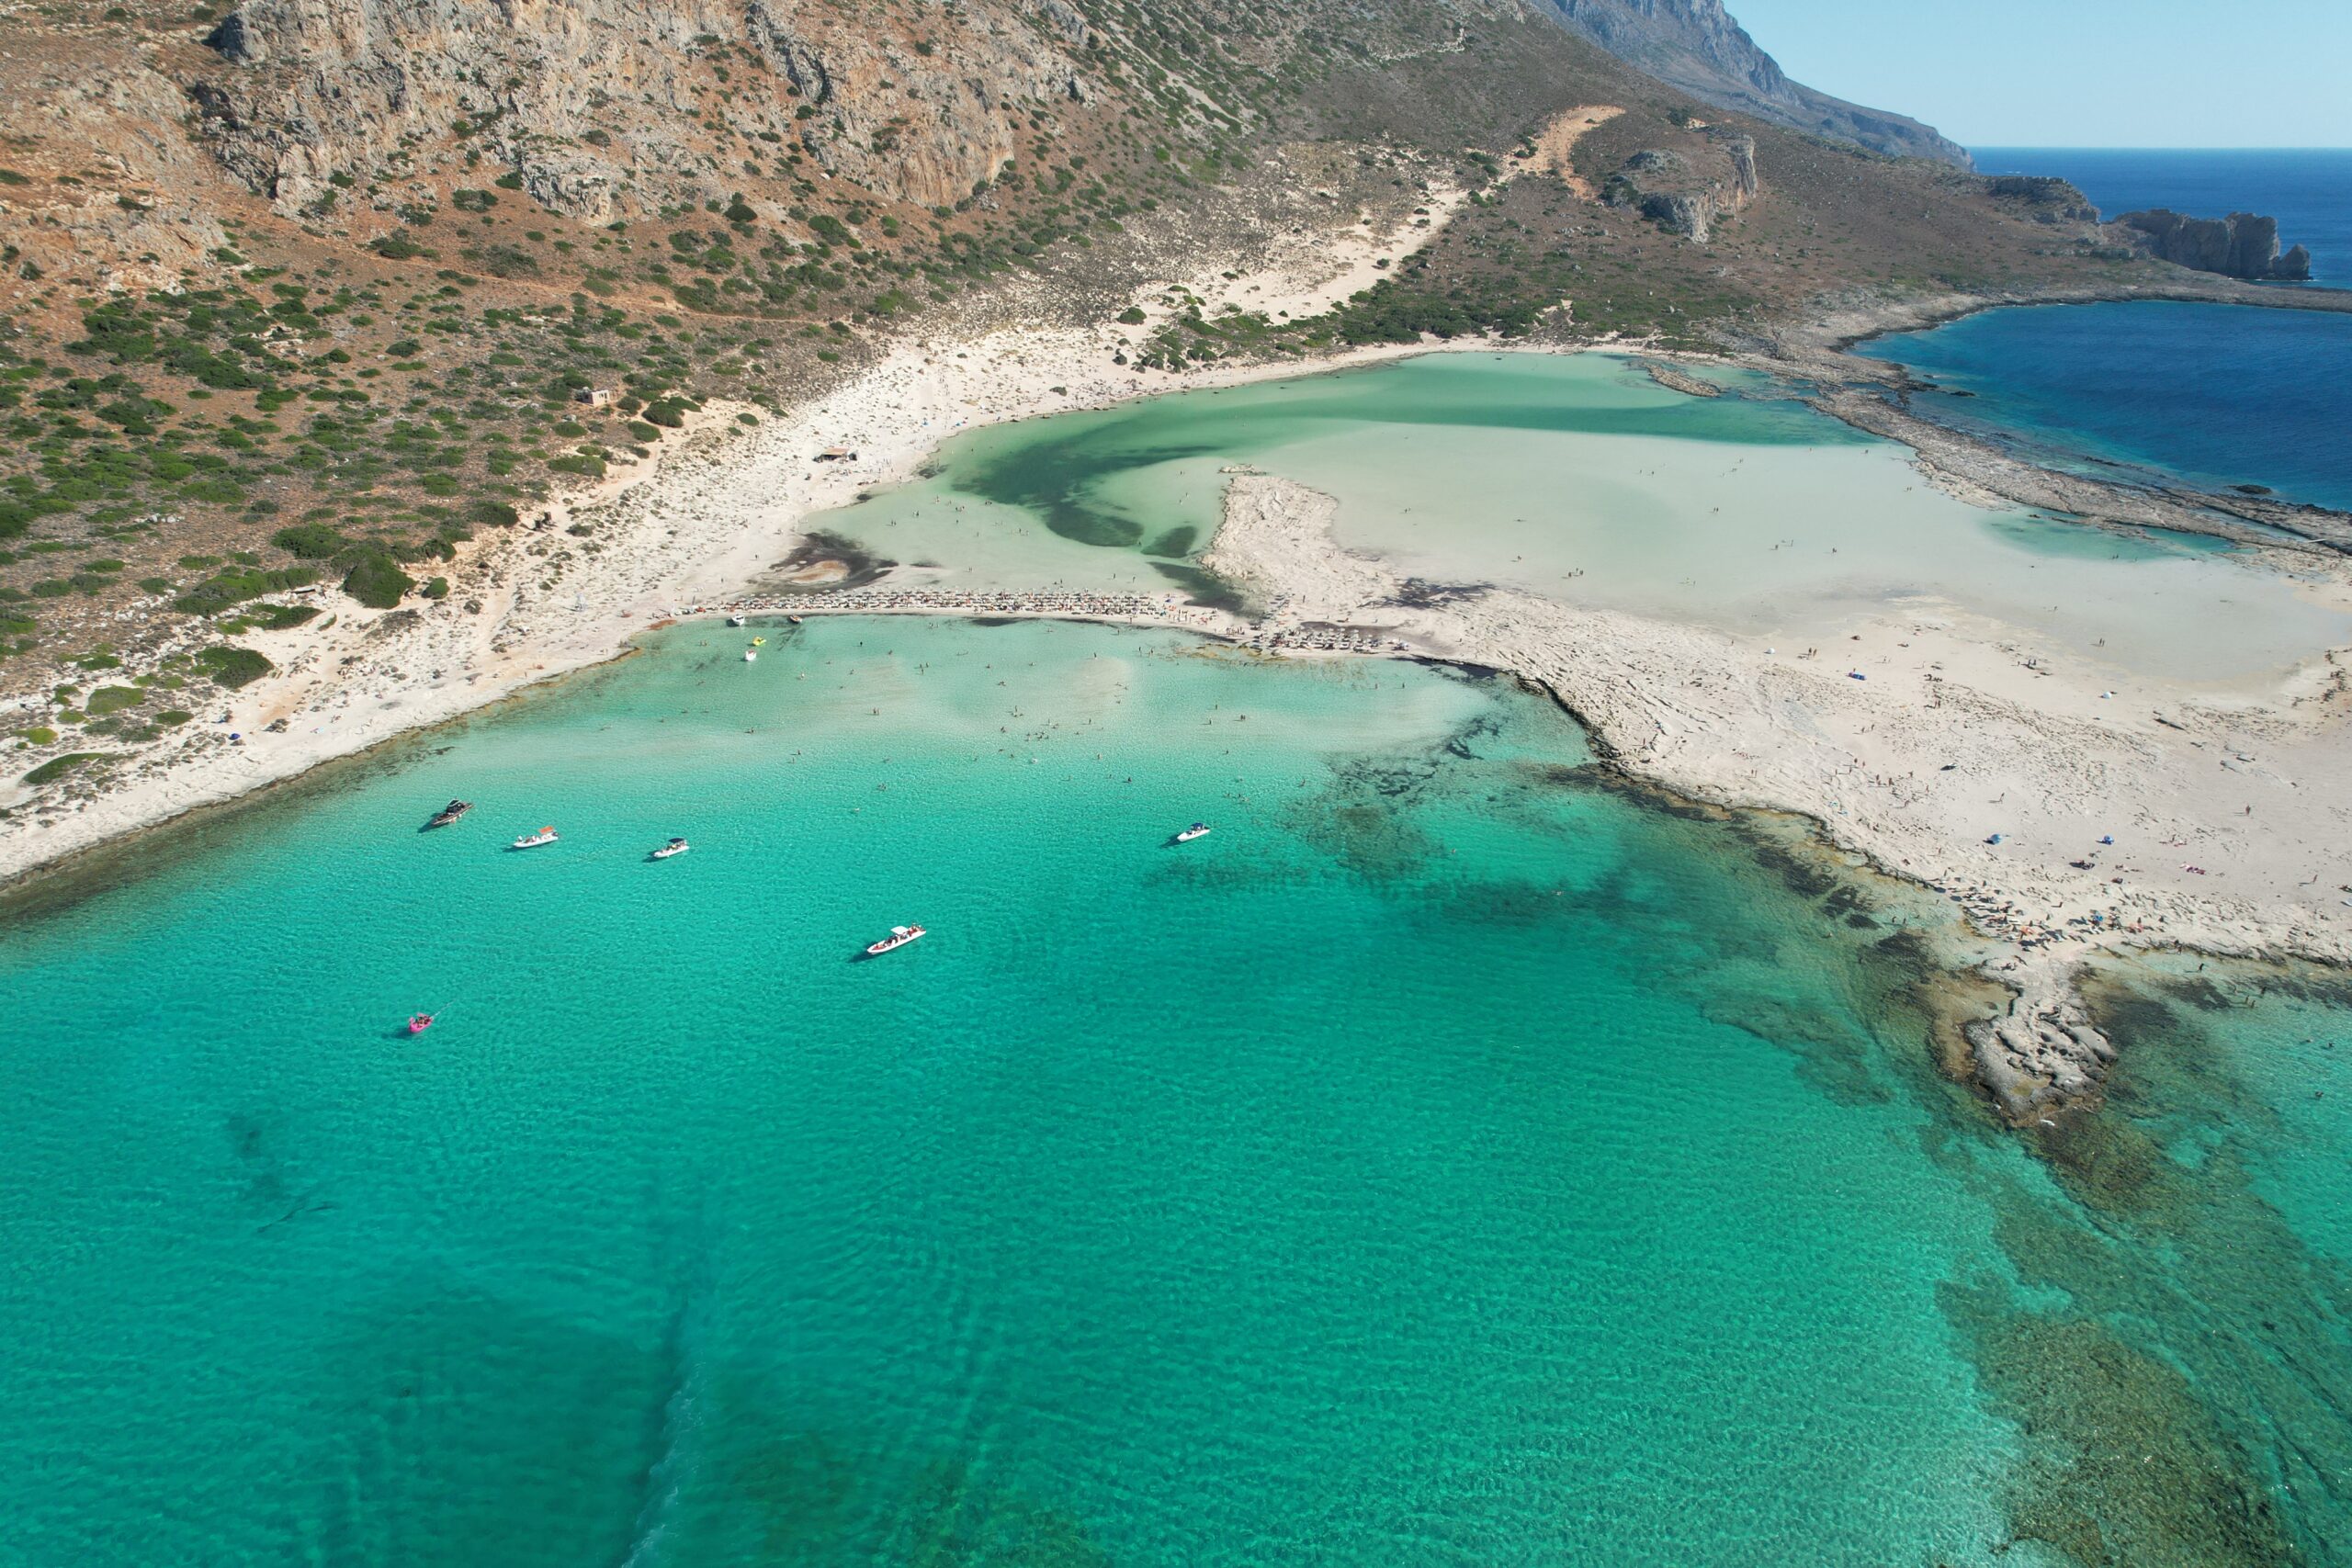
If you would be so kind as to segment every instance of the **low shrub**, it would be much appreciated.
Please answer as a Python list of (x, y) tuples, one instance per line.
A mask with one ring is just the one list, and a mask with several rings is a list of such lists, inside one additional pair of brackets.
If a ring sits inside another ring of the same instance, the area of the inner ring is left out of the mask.
[(174, 606), (187, 615), (215, 615), (267, 593), (283, 592), (317, 581), (321, 573), (307, 566), (266, 571), (249, 570), (220, 572), (180, 596)]
[(86, 711), (93, 717), (100, 717), (133, 707), (143, 702), (146, 694), (133, 687), (109, 686), (99, 688), (91, 694), (85, 705)]
[(379, 550), (364, 554), (350, 569), (342, 584), (344, 592), (368, 607), (381, 609), (395, 608), (415, 584), (389, 553)]
[(349, 542), (339, 531), (323, 523), (307, 523), (281, 529), (272, 536), (272, 544), (301, 559), (313, 560), (330, 559), (348, 546)]
[(217, 683), (230, 689), (242, 688), (271, 671), (274, 667), (266, 658), (255, 650), (226, 645), (217, 645), (201, 650), (194, 656), (196, 664)]
[(64, 754), (35, 767), (23, 775), (24, 784), (36, 785), (47, 784), (85, 764), (108, 755), (103, 752), (86, 751)]

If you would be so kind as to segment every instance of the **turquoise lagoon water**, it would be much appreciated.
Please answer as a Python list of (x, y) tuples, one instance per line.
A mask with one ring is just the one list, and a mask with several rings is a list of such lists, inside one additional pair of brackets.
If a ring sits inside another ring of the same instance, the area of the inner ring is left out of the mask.
[(2209, 489), (2242, 484), (2265, 485), (2286, 499), (2352, 510), (2352, 423), (2342, 417), (2341, 390), (2352, 375), (2352, 314), (2163, 301), (2015, 308), (1987, 311), (1923, 332), (1891, 335), (1860, 346), (1858, 352), (1897, 362), (1968, 399), (1931, 391), (1913, 399), (1915, 411), (1964, 429), (2007, 438), (2036, 458), (2077, 466), (2116, 464)]
[(1699, 400), (1660, 387), (1622, 355), (1441, 354), (1335, 375), (1166, 397), (965, 434), (943, 448), (927, 477), (819, 521), (862, 549), (937, 581), (1007, 589), (1057, 582), (1107, 590), (1193, 592), (1201, 587), (1195, 557), (1215, 533), (1228, 465), (1249, 463), (1336, 496), (1339, 538), (1430, 581), (1503, 583), (1582, 604), (1656, 615), (1758, 637), (1825, 637), (1894, 609), (1924, 618), (1989, 617), (2042, 645), (2151, 674), (2206, 681), (2273, 672), (2352, 637), (2352, 618), (2306, 597), (2288, 579), (2215, 557), (2210, 540), (2180, 536), (2121, 536), (2019, 513), (1987, 512), (1943, 496), (1911, 469), (1907, 449), (1871, 438), (1744, 378), (1733, 396)]
[[(2339, 1232), (2327, 1220), (2351, 1129), (2314, 1119), (2298, 1154), (2222, 1190), (2179, 1180), (2136, 1208), (2097, 1149), (2041, 1161), (1935, 1072), (1917, 993), (1936, 908), (1834, 874), (1788, 829), (1653, 804), (1611, 784), (1557, 712), (1498, 682), (1411, 665), (1266, 666), (1168, 635), (1090, 626), (841, 620), (771, 631), (756, 667), (715, 627), (658, 633), (642, 656), (145, 846), (0, 926), (0, 1491), (11, 1561), (36, 1563), (1944, 1564), (2342, 1561), (2348, 1536), (2313, 1466), (2347, 1464)], [(2250, 1161), (2302, 1084), (2246, 1070), (2217, 1104)], [(2127, 1031), (2220, 1030), (2153, 978)], [(2165, 1103), (2126, 1155), (2128, 1170), (2190, 1157)], [(862, 943), (910, 919), (933, 934), (879, 962), (853, 961)], [(452, 829), (416, 829), (452, 794), (480, 804)], [(523, 854), (498, 846), (550, 820), (562, 840)], [(1197, 816), (1216, 831), (1179, 851), (1167, 835)], [(644, 852), (673, 832), (696, 848), (657, 865)]]

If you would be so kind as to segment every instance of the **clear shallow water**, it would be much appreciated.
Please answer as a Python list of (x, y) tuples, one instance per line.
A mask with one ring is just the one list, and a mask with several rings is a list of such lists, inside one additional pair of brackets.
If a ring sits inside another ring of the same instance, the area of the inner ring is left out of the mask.
[(2209, 489), (2244, 483), (2268, 486), (2288, 499), (2352, 510), (2352, 423), (2342, 417), (2342, 389), (2352, 377), (2352, 315), (2188, 303), (2151, 301), (2018, 308), (1983, 312), (1937, 328), (1876, 339), (1856, 352), (1896, 362), (1973, 397), (1962, 399), (1928, 392), (1914, 400), (1917, 411), (1953, 424), (2014, 438), (2037, 456), (2108, 461), (2150, 469)]
[(2176, 537), (2123, 538), (2022, 513), (1990, 513), (1953, 501), (1919, 480), (1904, 448), (1866, 437), (1792, 400), (1756, 395), (1697, 400), (1661, 387), (1620, 356), (1444, 354), (1336, 375), (1169, 397), (971, 433), (944, 446), (928, 478), (820, 520), (820, 525), (878, 555), (970, 586), (1197, 590), (1193, 562), (1219, 521), (1225, 467), (1246, 462), (1335, 495), (1340, 539), (1431, 581), (1505, 582), (1574, 603), (1682, 619), (1751, 636), (1826, 637), (1883, 612), (1988, 616), (2044, 644), (2145, 672), (2194, 680), (2231, 679), (2285, 668), (2352, 635), (2352, 620), (2304, 600), (2285, 579), (2246, 570)]
[[(2096, 1239), (2073, 1230), (2037, 1237), (2030, 1222), (2013, 1228), (2007, 1250), (2029, 1286), (2049, 1287), (2109, 1323), (2152, 1325), (2164, 1338), (2164, 1366), (2120, 1376), (2087, 1335), (2030, 1334), (2043, 1350), (2074, 1339), (2043, 1371), (2042, 1406), (2063, 1426), (2060, 1399), (2094, 1419), (2128, 1386), (2142, 1419), (2159, 1409), (2182, 1457), (2170, 1504), (2150, 1501), (2184, 1535), (2233, 1516), (2243, 1529), (2231, 1561), (2352, 1562), (2352, 1469), (2344, 1462), (2352, 1383), (2352, 987), (2341, 973), (2274, 969), (2164, 956), (2105, 968), (2094, 993), (2103, 1022), (2123, 1048), (2105, 1110), (2044, 1145), (2059, 1184), (2097, 1223)], [(2117, 1474), (2132, 1469), (2141, 1428), (2084, 1438), (2086, 1450), (2107, 1444)], [(2236, 1463), (2245, 1480), (2216, 1490), (2199, 1472)], [(1995, 1386), (2007, 1384), (1997, 1354), (1979, 1362)]]
[(2301, 243), (2312, 252), (2313, 281), (2340, 284), (2352, 276), (2352, 149), (2210, 150), (1984, 148), (1973, 151), (1981, 172), (2052, 175), (2073, 181), (2107, 217), (2159, 207), (2209, 219), (2245, 210), (2278, 219), (2282, 248)]
[[(2199, 1336), (2244, 1325), (2189, 1295), (2219, 1277), (2307, 1337), (2335, 1323), (2297, 1226), (2326, 1202), (2234, 1189), (2208, 1222), (2118, 1230), (2106, 1184), (2050, 1174), (1929, 1069), (1905, 924), (1942, 914), (1847, 886), (1773, 827), (1663, 811), (1607, 785), (1557, 712), (1501, 685), (1408, 666), (1261, 667), (1162, 635), (1091, 627), (835, 621), (770, 632), (769, 657), (743, 666), (740, 634), (679, 627), (632, 661), (158, 846), (153, 874), (0, 931), (0, 1496), (22, 1562), (854, 1563), (2039, 1563), (2091, 1524), (2122, 1562), (2249, 1562), (2273, 1540), (2325, 1547), (2324, 1501), (2264, 1502), (2267, 1454), (2352, 1460), (2342, 1415), (2284, 1382), (2208, 1392)], [(862, 942), (909, 918), (934, 934), (882, 962), (851, 962)], [(480, 803), (455, 829), (414, 831), (453, 793)], [(523, 855), (496, 846), (545, 820), (566, 837)], [(1197, 815), (1217, 831), (1179, 852), (1164, 837)], [(2315, 1169), (2346, 1148), (2332, 1122), (2312, 1130)], [(673, 831), (697, 848), (663, 865), (641, 857)], [(395, 1032), (419, 1005), (445, 1010), (422, 1039)], [(2229, 1107), (2259, 1136), (2257, 1085)]]

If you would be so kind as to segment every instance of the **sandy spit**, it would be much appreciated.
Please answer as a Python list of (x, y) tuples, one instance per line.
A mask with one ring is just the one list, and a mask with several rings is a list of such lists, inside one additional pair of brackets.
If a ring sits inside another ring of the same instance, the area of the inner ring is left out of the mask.
[(1368, 628), (1416, 653), (1508, 670), (1544, 685), (1584, 722), (1614, 763), (1685, 796), (1724, 806), (1792, 811), (1815, 819), (1836, 845), (1946, 894), (1992, 945), (1989, 970), (2018, 994), (2008, 1015), (1971, 1028), (1980, 1075), (2019, 1120), (2093, 1097), (2109, 1055), (2073, 995), (2075, 971), (2098, 953), (2177, 946), (2240, 955), (2352, 961), (2352, 750), (2345, 730), (2352, 699), (2338, 652), (2330, 652), (2260, 692), (2196, 690), (2019, 650), (2005, 628), (1956, 615), (1879, 614), (1837, 644), (1808, 649), (1498, 588), (1435, 597), (1413, 594), (1395, 573), (1331, 542), (1332, 501), (1277, 477), (1235, 478), (1211, 558), (1270, 600), (1276, 626), (1316, 623)]

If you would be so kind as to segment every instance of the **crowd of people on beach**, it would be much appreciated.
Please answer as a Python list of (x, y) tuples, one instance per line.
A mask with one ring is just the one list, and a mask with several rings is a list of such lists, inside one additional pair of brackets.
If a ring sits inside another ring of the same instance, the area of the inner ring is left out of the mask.
[(1371, 629), (1317, 623), (1282, 625), (1272, 621), (1257, 621), (1237, 631), (1229, 618), (1169, 595), (1092, 592), (1069, 590), (997, 591), (866, 587), (800, 594), (760, 596), (677, 607), (672, 614), (682, 616), (712, 614), (730, 615), (891, 613), (1032, 615), (1122, 621), (1152, 621), (1201, 625), (1231, 636), (1241, 646), (1260, 650), (1317, 651), (1369, 655), (1407, 650), (1405, 642)]
[(1953, 900), (1978, 929), (2030, 951), (2064, 942), (2086, 942), (2096, 936), (2119, 931), (2142, 934), (2149, 929), (2139, 916), (2127, 917), (2120, 906), (2069, 917), (2034, 917), (2012, 900), (1973, 882), (1931, 881), (1929, 885)]
[(1350, 626), (1316, 625), (1272, 628), (1261, 623), (1240, 639), (1243, 646), (1268, 650), (1280, 649), (1366, 654), (1402, 650), (1408, 646), (1400, 639), (1384, 637), (1377, 631)]
[(899, 612), (988, 615), (1032, 615), (1125, 619), (1174, 619), (1182, 607), (1172, 596), (1159, 598), (1140, 593), (1109, 594), (1066, 591), (988, 592), (961, 590), (862, 588), (795, 595), (764, 596), (681, 607), (679, 615), (721, 612), (729, 615), (841, 613), (867, 614)]

